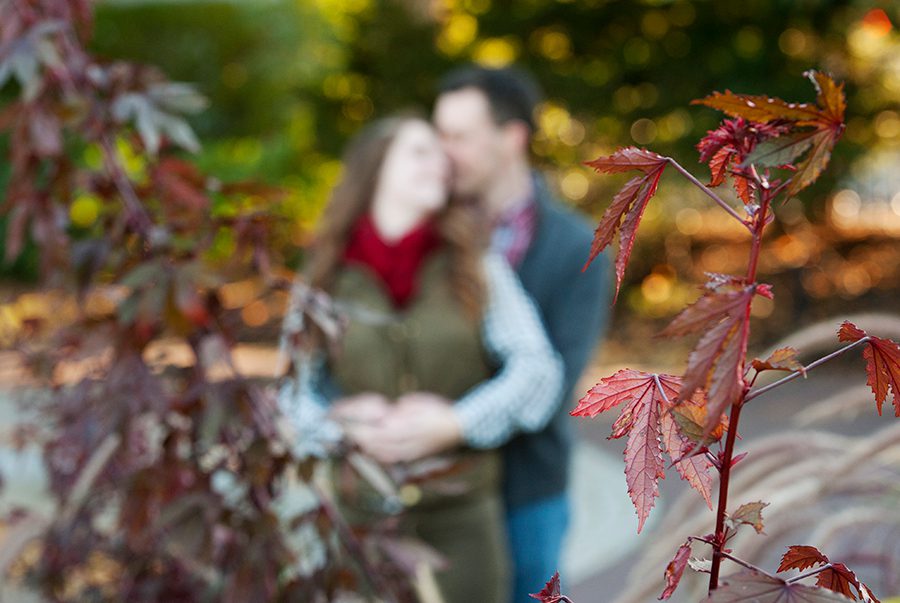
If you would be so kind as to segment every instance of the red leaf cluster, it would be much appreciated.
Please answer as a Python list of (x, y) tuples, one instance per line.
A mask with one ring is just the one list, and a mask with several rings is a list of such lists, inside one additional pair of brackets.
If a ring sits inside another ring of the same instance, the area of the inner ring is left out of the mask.
[(647, 204), (656, 192), (659, 180), (669, 160), (655, 153), (634, 147), (628, 147), (616, 151), (613, 155), (602, 157), (585, 163), (599, 172), (614, 173), (637, 170), (644, 174), (628, 181), (615, 196), (611, 204), (604, 213), (596, 229), (589, 257), (584, 267), (585, 270), (601, 251), (611, 244), (618, 231), (619, 237), (619, 249), (615, 260), (616, 274), (616, 299), (620, 289), (624, 273), (635, 239), (637, 228)]
[(706, 136), (698, 143), (697, 148), (700, 152), (700, 162), (709, 164), (711, 172), (710, 186), (718, 186), (723, 183), (727, 175), (732, 174), (734, 188), (745, 205), (752, 204), (752, 193), (757, 187), (748, 167), (740, 166), (759, 143), (770, 138), (778, 137), (788, 132), (791, 126), (790, 122), (778, 119), (768, 123), (753, 122), (739, 117), (731, 120), (724, 120), (717, 129), (709, 131)]
[[(786, 195), (793, 196), (816, 180), (829, 161), (832, 148), (845, 130), (844, 117), (846, 105), (842, 84), (838, 84), (827, 74), (811, 71), (806, 74), (816, 88), (817, 94), (816, 105), (804, 103), (789, 103), (777, 98), (718, 92), (693, 102), (717, 109), (733, 117), (753, 122), (750, 128), (769, 127), (776, 136), (756, 139), (754, 149), (740, 163), (739, 168), (747, 168), (750, 164), (760, 167), (790, 166), (795, 171), (786, 184)], [(750, 141), (746, 135), (738, 137), (737, 123), (731, 136), (727, 130), (710, 132), (710, 140), (704, 149), (713, 171), (713, 181), (734, 159), (724, 144), (717, 147), (719, 138), (732, 143)], [(808, 152), (805, 159), (796, 164), (795, 159)], [(735, 151), (740, 150), (740, 146), (734, 146)]]
[(896, 416), (900, 417), (900, 357), (900, 346), (894, 341), (869, 335), (849, 321), (845, 321), (841, 326), (838, 333), (839, 340), (845, 342), (855, 342), (867, 337), (868, 341), (863, 356), (866, 361), (867, 382), (875, 395), (878, 413), (882, 414), (883, 403), (887, 398), (889, 391), (892, 395)]
[(669, 454), (682, 478), (701, 494), (711, 509), (711, 479), (708, 473), (710, 463), (704, 456), (691, 456), (683, 458), (693, 445), (680, 431), (672, 412), (673, 402), (681, 386), (681, 378), (670, 375), (655, 375), (629, 369), (624, 369), (602, 380), (585, 395), (570, 414), (574, 416), (593, 417), (622, 403), (628, 402), (613, 425), (611, 438), (619, 438), (628, 435), (628, 442), (624, 451), (626, 480), (629, 494), (639, 517), (638, 533), (640, 532), (659, 494), (658, 480), (665, 477), (665, 463), (662, 455), (664, 450)]
[(817, 586), (839, 593), (854, 600), (859, 600), (865, 603), (880, 603), (868, 587), (858, 579), (854, 572), (841, 563), (833, 563), (815, 547), (803, 545), (788, 546), (788, 550), (784, 555), (777, 571), (782, 572), (794, 569), (800, 571), (817, 566), (824, 566), (823, 570), (817, 574)]

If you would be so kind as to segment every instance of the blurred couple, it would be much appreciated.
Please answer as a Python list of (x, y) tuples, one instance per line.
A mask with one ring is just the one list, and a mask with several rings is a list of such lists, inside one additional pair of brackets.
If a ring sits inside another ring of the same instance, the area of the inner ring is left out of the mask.
[[(608, 291), (604, 261), (581, 273), (593, 235), (589, 224), (558, 201), (531, 165), (530, 150), (540, 92), (532, 78), (524, 71), (470, 66), (448, 73), (440, 83), (431, 121), (410, 114), (377, 119), (354, 138), (344, 157), (343, 176), (328, 204), (304, 271), (304, 281), (331, 294), (350, 319), (335, 350), (323, 345), (298, 369), (292, 387), (284, 389), (279, 404), (303, 434), (304, 421), (334, 422), (342, 437), (401, 479), (401, 529), (435, 548), (448, 561), (435, 577), (444, 602), (522, 603), (556, 572), (569, 516), (568, 473), (573, 436), (567, 415), (576, 382), (589, 359), (608, 316)], [(333, 472), (338, 501), (352, 523), (360, 525), (396, 511), (373, 489), (364, 487), (345, 470)]]

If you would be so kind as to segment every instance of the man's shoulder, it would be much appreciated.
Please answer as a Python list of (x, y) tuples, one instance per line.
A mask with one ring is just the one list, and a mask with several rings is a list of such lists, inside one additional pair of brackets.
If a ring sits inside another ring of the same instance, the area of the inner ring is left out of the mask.
[(576, 242), (592, 239), (593, 230), (587, 216), (578, 212), (554, 197), (551, 197), (544, 202), (545, 218), (553, 228), (554, 234), (564, 234), (568, 237), (574, 237)]
[(561, 201), (544, 185), (544, 189), (538, 199), (540, 224), (537, 230), (535, 244), (552, 246), (558, 252), (564, 250), (570, 250), (587, 253), (593, 238), (593, 228), (587, 217)]
[(538, 180), (538, 194), (536, 198), (539, 209), (539, 224), (525, 263), (520, 267), (519, 274), (525, 279), (539, 275), (542, 283), (549, 286), (551, 282), (563, 282), (578, 278), (579, 282), (591, 282), (592, 287), (605, 287), (607, 260), (603, 257), (598, 257), (591, 264), (587, 272), (597, 278), (585, 278), (580, 276), (585, 262), (589, 256), (594, 234), (594, 228), (588, 217), (562, 202), (552, 193), (543, 181)]

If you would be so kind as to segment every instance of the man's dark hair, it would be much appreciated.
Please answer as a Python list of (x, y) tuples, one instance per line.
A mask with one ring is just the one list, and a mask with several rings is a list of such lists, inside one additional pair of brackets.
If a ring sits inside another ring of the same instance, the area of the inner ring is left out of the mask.
[(438, 87), (439, 94), (457, 91), (468, 88), (474, 88), (480, 91), (486, 96), (495, 122), (500, 125), (516, 120), (524, 122), (529, 128), (532, 134), (536, 131), (534, 113), (543, 96), (539, 86), (532, 76), (524, 70), (511, 67), (496, 69), (474, 66), (465, 66), (451, 71), (440, 80)]

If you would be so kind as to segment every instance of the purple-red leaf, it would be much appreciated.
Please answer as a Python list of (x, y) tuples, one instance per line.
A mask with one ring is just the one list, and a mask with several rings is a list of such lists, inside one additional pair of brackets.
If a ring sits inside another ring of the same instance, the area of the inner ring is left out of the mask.
[(585, 395), (570, 414), (574, 416), (593, 417), (622, 403), (627, 403), (613, 425), (611, 439), (629, 436), (624, 453), (626, 481), (629, 494), (638, 514), (640, 532), (659, 494), (658, 480), (664, 477), (663, 446), (673, 460), (677, 460), (676, 467), (682, 477), (710, 503), (711, 481), (707, 473), (710, 465), (705, 457), (682, 458), (690, 446), (688, 439), (681, 434), (671, 412), (673, 404), (681, 385), (680, 378), (670, 375), (655, 375), (624, 368), (608, 378), (604, 378)]
[(638, 170), (645, 174), (629, 180), (615, 196), (611, 204), (604, 213), (596, 229), (589, 257), (583, 269), (586, 269), (601, 251), (611, 244), (618, 231), (619, 237), (619, 248), (616, 258), (616, 299), (620, 289), (624, 273), (633, 246), (637, 228), (647, 204), (656, 192), (659, 180), (668, 162), (667, 158), (651, 152), (633, 147), (628, 147), (616, 151), (613, 155), (601, 157), (585, 164), (600, 172), (611, 173)]
[(853, 600), (827, 589), (794, 583), (789, 583), (784, 580), (752, 570), (748, 570), (722, 579), (722, 584), (705, 599), (702, 603), (847, 603)]
[(867, 382), (875, 395), (878, 414), (882, 415), (882, 405), (887, 398), (889, 391), (892, 395), (896, 416), (900, 417), (900, 346), (892, 340), (870, 336), (864, 331), (846, 320), (841, 326), (838, 335), (840, 342), (855, 342), (865, 337), (869, 337), (863, 356), (866, 361)]
[(668, 599), (674, 592), (678, 585), (689, 560), (691, 551), (690, 540), (681, 545), (673, 558), (667, 566), (665, 573), (666, 587), (658, 599), (661, 600)]
[(546, 584), (544, 588), (540, 592), (528, 594), (531, 598), (539, 600), (542, 603), (558, 603), (564, 599), (560, 592), (560, 583), (559, 572), (557, 571)]
[(680, 313), (664, 331), (662, 335), (678, 336), (704, 330), (705, 332), (690, 355), (678, 400), (690, 399), (698, 388), (706, 391), (708, 400), (706, 422), (701, 438), (707, 438), (720, 424), (720, 416), (738, 398), (744, 385), (742, 363), (746, 353), (746, 339), (743, 335), (747, 327), (750, 306), (754, 294), (767, 291), (763, 285), (746, 285), (736, 280), (725, 281), (713, 274), (713, 279), (705, 294), (696, 302)]

